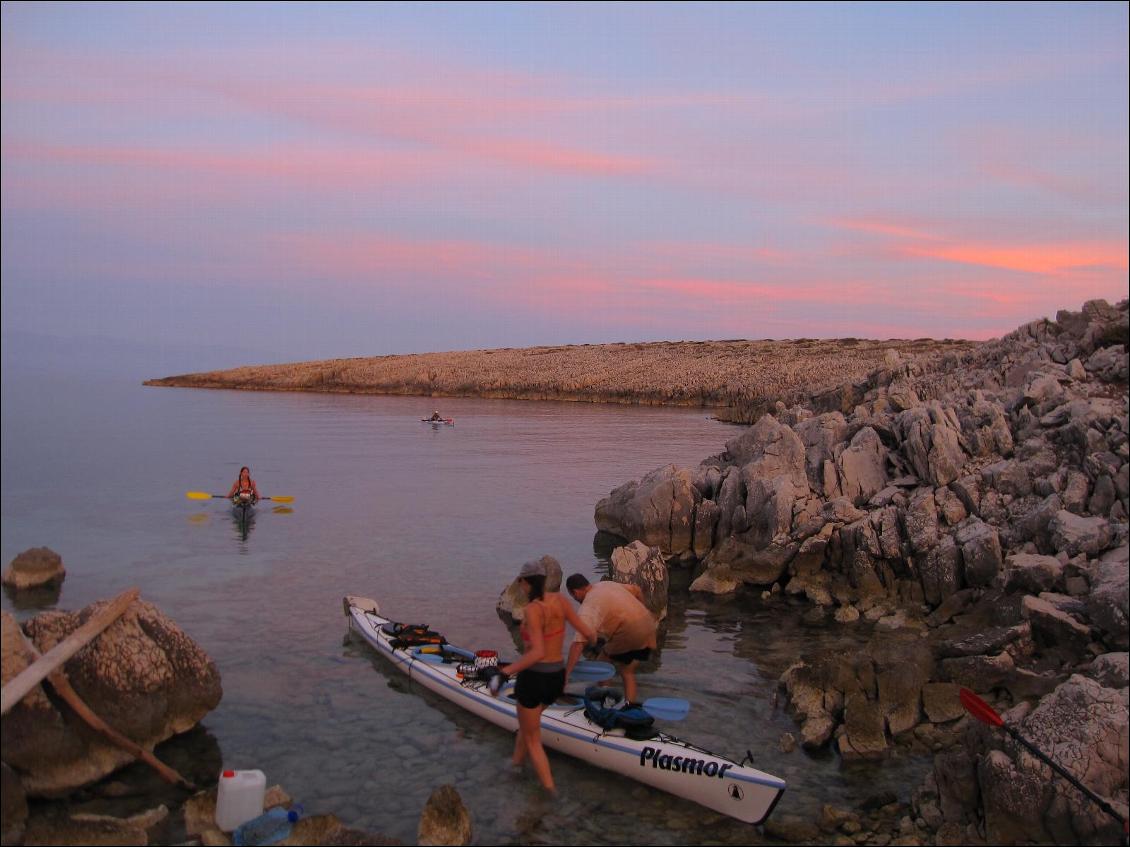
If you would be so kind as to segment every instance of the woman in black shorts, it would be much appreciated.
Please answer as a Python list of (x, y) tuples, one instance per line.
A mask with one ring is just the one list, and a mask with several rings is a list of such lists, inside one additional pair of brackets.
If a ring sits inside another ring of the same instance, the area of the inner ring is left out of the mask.
[(516, 675), (515, 694), (519, 727), (512, 759), (513, 764), (521, 765), (528, 755), (540, 782), (547, 791), (554, 792), (555, 788), (547, 757), (541, 742), (540, 721), (542, 711), (563, 693), (565, 681), (565, 668), (562, 650), (566, 620), (593, 643), (597, 634), (578, 617), (572, 605), (559, 594), (545, 592), (546, 570), (541, 560), (526, 562), (519, 574), (529, 600), (521, 630), (525, 651), (520, 659), (499, 669), (506, 675)]

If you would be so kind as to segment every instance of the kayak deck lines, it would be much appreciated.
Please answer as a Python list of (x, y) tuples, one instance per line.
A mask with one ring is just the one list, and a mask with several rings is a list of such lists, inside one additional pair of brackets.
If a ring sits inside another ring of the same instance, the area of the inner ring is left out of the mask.
[[(566, 693), (567, 700), (556, 703), (541, 713), (542, 745), (682, 798), (753, 825), (766, 820), (787, 787), (782, 779), (660, 731), (649, 738), (630, 738), (623, 729), (605, 730), (587, 718), (583, 699)], [(482, 681), (459, 678), (455, 658), (471, 661), (475, 653), (444, 643), (423, 653), (424, 647), (391, 643), (395, 640), (384, 628), (393, 621), (382, 615), (375, 601), (347, 595), (343, 603), (351, 632), (356, 632), (407, 677), (466, 710), (510, 732), (517, 731), (517, 711), (512, 685), (504, 687), (497, 698), (491, 696)], [(451, 655), (447, 660), (437, 655), (436, 647)]]

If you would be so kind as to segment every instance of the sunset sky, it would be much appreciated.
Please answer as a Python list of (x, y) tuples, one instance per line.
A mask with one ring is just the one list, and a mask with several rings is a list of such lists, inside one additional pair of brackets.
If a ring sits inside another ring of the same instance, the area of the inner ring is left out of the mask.
[(528, 345), (650, 340), (827, 337), (992, 337), (1092, 298), (1123, 299), (1128, 279), (1128, 6), (1123, 3), (901, 5), (579, 5), (5, 4), (2, 8), (3, 331), (241, 350), (261, 361)]

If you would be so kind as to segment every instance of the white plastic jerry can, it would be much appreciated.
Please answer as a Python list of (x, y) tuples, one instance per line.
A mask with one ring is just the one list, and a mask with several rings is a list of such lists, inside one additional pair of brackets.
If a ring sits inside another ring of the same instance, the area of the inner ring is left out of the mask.
[(216, 825), (225, 832), (231, 832), (244, 823), (262, 814), (264, 805), (266, 782), (265, 774), (259, 770), (223, 770), (218, 784), (215, 817)]

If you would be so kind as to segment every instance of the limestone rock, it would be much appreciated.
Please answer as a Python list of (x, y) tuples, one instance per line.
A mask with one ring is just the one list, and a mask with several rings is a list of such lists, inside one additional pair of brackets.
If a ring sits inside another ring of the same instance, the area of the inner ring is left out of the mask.
[(937, 488), (934, 494), (938, 514), (942, 517), (947, 525), (955, 526), (962, 522), (969, 514), (960, 497), (949, 487)]
[(751, 463), (742, 468), (741, 477), (747, 491), (747, 497), (744, 506), (746, 528), (742, 531), (735, 527), (734, 532), (742, 541), (756, 549), (765, 549), (775, 538), (789, 535), (793, 521), (794, 507), (801, 493), (787, 476), (762, 477), (755, 467), (755, 463)]
[(952, 536), (947, 535), (934, 547), (919, 557), (919, 573), (926, 601), (932, 605), (938, 605), (961, 587), (960, 552)]
[(1034, 594), (1054, 590), (1063, 580), (1064, 565), (1055, 557), (1034, 554), (1016, 553), (1007, 557), (1005, 590), (1019, 590)]
[(909, 382), (905, 380), (895, 380), (888, 386), (887, 399), (892, 409), (896, 412), (904, 411), (919, 405), (921, 401)]
[(888, 731), (893, 736), (906, 732), (919, 723), (922, 715), (921, 709), (923, 688), (933, 676), (934, 662), (930, 649), (916, 640), (905, 644), (879, 640), (868, 646), (867, 653), (873, 659), (875, 666), (877, 700)]
[(46, 547), (30, 548), (19, 554), (13, 559), (0, 580), (5, 585), (18, 590), (51, 587), (58, 587), (65, 580), (66, 572), (60, 555)]
[(955, 543), (961, 546), (965, 583), (970, 586), (990, 586), (1001, 569), (1002, 553), (997, 530), (975, 517), (969, 519), (957, 529), (954, 535)]
[(734, 580), (753, 585), (771, 585), (781, 578), (788, 564), (795, 555), (800, 545), (789, 541), (788, 536), (780, 536), (764, 548), (760, 549), (730, 537), (715, 547), (704, 562), (708, 572), (723, 568), (725, 573), (721, 578), (725, 580)]
[(924, 553), (938, 544), (939, 535), (937, 507), (933, 489), (923, 489), (911, 499), (904, 516), (906, 531), (911, 547), (919, 553)]
[(1080, 516), (1066, 510), (1060, 510), (1052, 520), (1050, 527), (1054, 548), (1058, 551), (1063, 551), (1070, 557), (1083, 553), (1092, 556), (1098, 555), (1110, 545), (1112, 537), (1109, 522), (1104, 518), (1097, 517), (1089, 518)]
[(937, 642), (936, 649), (941, 658), (971, 656), (980, 656), (998, 653), (1017, 640), (1031, 636), (1031, 628), (1028, 622), (1020, 625), (992, 627), (981, 629), (970, 634)]
[(649, 547), (637, 540), (626, 546), (615, 548), (611, 556), (611, 574), (614, 581), (635, 585), (641, 589), (644, 604), (660, 622), (666, 617), (668, 604), (669, 573), (664, 557), (658, 547)]
[(943, 673), (948, 680), (978, 692), (987, 692), (998, 686), (1010, 676), (1016, 665), (1011, 655), (1005, 651), (995, 656), (972, 656), (943, 659), (941, 663)]
[(864, 427), (852, 438), (849, 446), (836, 459), (839, 492), (857, 505), (862, 505), (887, 484), (887, 450), (873, 427)]
[(966, 456), (960, 444), (959, 425), (951, 410), (945, 410), (937, 402), (900, 413), (896, 421), (902, 435), (903, 447), (908, 461), (918, 476), (934, 485), (947, 485), (958, 478), (966, 460)]
[(748, 471), (750, 477), (769, 479), (783, 476), (788, 478), (797, 491), (808, 491), (808, 484), (805, 469), (805, 446), (790, 427), (780, 423), (770, 415), (763, 415), (755, 425), (741, 435), (727, 442), (725, 455), (735, 464)]
[(471, 817), (458, 792), (452, 785), (442, 785), (434, 790), (427, 801), (420, 819), (418, 831), (418, 845), (465, 845), (471, 843), (472, 833)]
[[(937, 788), (939, 803), (946, 826), (959, 827), (975, 817), (978, 794), (976, 762), (967, 750), (962, 747), (936, 755), (934, 761), (934, 778)], [(946, 843), (963, 844), (968, 842), (959, 840)]]
[(836, 691), (841, 693), (847, 685), (845, 679), (850, 673), (843, 663), (823, 657), (817, 659), (805, 659), (792, 664), (781, 676), (781, 683), (788, 695), (790, 709), (801, 723), (800, 740), (805, 749), (816, 749), (827, 743), (836, 727), (836, 718), (842, 709), (842, 701), (837, 703)]
[(811, 488), (830, 498), (837, 495), (824, 488), (823, 464), (833, 459), (835, 447), (845, 440), (849, 428), (842, 413), (837, 411), (816, 416), (800, 422), (794, 428), (804, 447), (805, 455), (805, 468)]
[[(1054, 777), (1051, 770), (1005, 735), (994, 736), (1005, 749), (996, 750), (983, 760), (979, 772), (988, 841), (1005, 844), (1027, 841), (1070, 843), (1115, 843), (1122, 828), (1065, 781)], [(1100, 796), (1115, 797), (1126, 790), (1130, 760), (1127, 750), (1130, 736), (1126, 719), (1130, 689), (1115, 691), (1077, 674), (1046, 697), (1018, 725), (1021, 734)]]
[(1126, 383), (1130, 372), (1125, 347), (1111, 346), (1095, 351), (1087, 360), (1084, 365), (1086, 370), (1106, 382), (1117, 382)]
[(741, 580), (735, 578), (729, 574), (725, 568), (716, 568), (704, 572), (694, 579), (689, 587), (690, 591), (722, 595), (733, 593), (742, 584)]
[[(151, 750), (157, 743), (191, 728), (219, 703), (222, 694), (217, 667), (195, 643), (151, 603), (136, 600), (119, 619), (63, 666), (77, 694), (105, 721), (139, 745)], [(58, 796), (93, 782), (134, 759), (74, 719), (68, 707), (46, 700), (41, 687), (12, 708), (0, 726), (4, 760), (19, 773), (29, 796)], [(106, 605), (98, 602), (77, 613), (57, 611), (44, 612), (27, 622), (24, 628), (40, 653), (46, 653)], [(10, 648), (16, 639), (4, 638), (4, 680), (20, 661)]]
[(668, 465), (646, 474), (638, 483), (629, 483), (612, 491), (610, 496), (599, 501), (596, 507), (595, 518), (598, 529), (618, 535), (628, 540), (639, 540), (650, 546), (658, 546), (666, 555), (683, 556), (691, 551), (693, 538), (695, 510), (702, 497), (694, 483), (695, 475), (689, 469)]
[(1130, 548), (1126, 544), (1105, 553), (1090, 571), (1091, 583), (1091, 592), (1086, 602), (1089, 617), (1103, 632), (1110, 645), (1122, 649), (1130, 648), (1130, 601), (1128, 595)]
[(959, 699), (959, 686), (954, 683), (928, 683), (922, 686), (922, 698), (923, 708), (929, 720), (933, 723), (942, 723), (959, 719), (966, 713)]
[(1040, 644), (1046, 647), (1057, 647), (1079, 651), (1083, 650), (1091, 640), (1089, 628), (1071, 615), (1057, 608), (1046, 600), (1039, 597), (1025, 596), (1022, 601), (1022, 613), (1031, 623), (1033, 638)]
[(849, 604), (836, 609), (834, 616), (835, 621), (842, 624), (858, 622), (860, 615), (860, 611), (854, 606)]
[(1108, 688), (1119, 690), (1127, 687), (1130, 683), (1130, 655), (1126, 652), (1105, 653), (1096, 658), (1086, 675)]
[(822, 508), (821, 515), (827, 521), (844, 524), (855, 523), (867, 517), (867, 512), (857, 508), (848, 498), (838, 497), (825, 503)]
[(703, 499), (698, 505), (694, 515), (692, 549), (693, 556), (701, 560), (709, 554), (714, 544), (715, 531), (720, 519), (721, 512), (720, 508), (713, 500)]
[(844, 712), (844, 731), (836, 740), (841, 757), (846, 761), (877, 759), (884, 757), (890, 749), (885, 733), (885, 719), (879, 704), (868, 699), (861, 693), (854, 693), (847, 696)]

